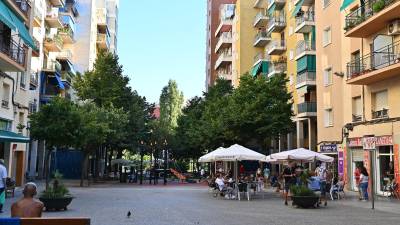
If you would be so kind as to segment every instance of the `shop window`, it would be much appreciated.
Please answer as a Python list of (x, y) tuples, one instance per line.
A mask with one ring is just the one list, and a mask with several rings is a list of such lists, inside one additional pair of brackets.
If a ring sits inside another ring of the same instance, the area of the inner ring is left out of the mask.
[(382, 192), (386, 191), (386, 190), (389, 184), (390, 185), (394, 178), (394, 156), (392, 146), (381, 146), (378, 148), (377, 167), (377, 174), (379, 182), (378, 187), (379, 185), (379, 190)]

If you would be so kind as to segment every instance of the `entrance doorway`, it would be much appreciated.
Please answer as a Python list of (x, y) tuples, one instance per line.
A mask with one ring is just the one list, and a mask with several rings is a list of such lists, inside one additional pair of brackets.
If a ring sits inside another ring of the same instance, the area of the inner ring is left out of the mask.
[(23, 180), (24, 162), (24, 152), (22, 151), (15, 151), (16, 167), (16, 186), (21, 186), (23, 184)]
[(376, 162), (376, 174), (377, 180), (376, 178), (377, 193), (382, 194), (383, 194), (386, 185), (387, 186), (394, 178), (394, 157), (393, 150), (392, 146), (380, 146), (378, 149), (377, 153)]

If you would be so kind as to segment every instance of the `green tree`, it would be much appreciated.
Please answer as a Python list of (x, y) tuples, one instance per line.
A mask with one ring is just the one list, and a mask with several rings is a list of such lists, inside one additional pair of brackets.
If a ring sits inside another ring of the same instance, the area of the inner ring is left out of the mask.
[(177, 122), (178, 118), (182, 113), (182, 109), (184, 98), (183, 94), (178, 88), (176, 81), (171, 80), (167, 83), (169, 84), (163, 88), (161, 93), (159, 103), (160, 101), (160, 124), (161, 128), (165, 130), (169, 134), (173, 134), (174, 130), (177, 126)]
[(46, 154), (45, 161), (45, 167), (44, 171), (46, 180), (46, 189), (48, 188), (49, 176), (49, 165), (51, 152), (56, 148), (67, 147), (71, 146), (71, 141), (74, 141), (79, 132), (76, 128), (80, 126), (81, 121), (79, 109), (75, 104), (67, 100), (57, 97), (52, 100), (50, 104), (44, 105), (39, 112), (30, 115), (30, 133), (32, 138), (38, 140), (45, 140), (46, 145), (45, 150)]

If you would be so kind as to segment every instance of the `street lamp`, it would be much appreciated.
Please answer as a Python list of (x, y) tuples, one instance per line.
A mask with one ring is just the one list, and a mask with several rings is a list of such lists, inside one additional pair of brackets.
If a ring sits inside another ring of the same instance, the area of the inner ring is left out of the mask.
[(168, 155), (167, 146), (168, 144), (166, 139), (165, 138), (164, 143), (165, 148), (163, 154), (164, 152), (164, 185), (168, 184), (167, 183), (167, 171)]
[(143, 160), (144, 154), (143, 150), (144, 146), (144, 142), (142, 141), (140, 141), (140, 185), (142, 185), (143, 181)]

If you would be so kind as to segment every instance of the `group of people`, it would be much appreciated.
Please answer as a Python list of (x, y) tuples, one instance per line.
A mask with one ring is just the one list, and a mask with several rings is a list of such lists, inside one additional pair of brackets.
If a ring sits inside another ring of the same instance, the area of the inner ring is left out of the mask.
[(369, 200), (368, 199), (368, 191), (369, 175), (367, 170), (365, 166), (359, 165), (361, 166), (357, 166), (356, 170), (354, 172), (355, 182), (359, 192), (359, 199), (365, 201)]
[[(41, 217), (44, 206), (43, 203), (33, 197), (37, 194), (37, 187), (35, 183), (30, 182), (25, 184), (23, 191), (23, 197), (16, 202), (12, 204), (11, 211), (11, 217), (23, 217), (27, 218), (36, 217)], [(7, 182), (7, 170), (4, 164), (4, 160), (0, 158), (0, 213), (3, 213), (3, 206), (5, 202)]]

